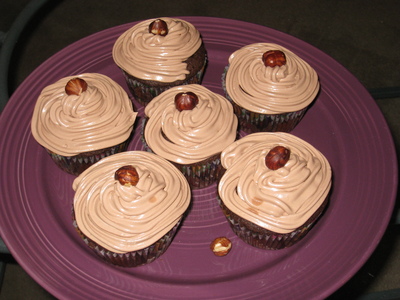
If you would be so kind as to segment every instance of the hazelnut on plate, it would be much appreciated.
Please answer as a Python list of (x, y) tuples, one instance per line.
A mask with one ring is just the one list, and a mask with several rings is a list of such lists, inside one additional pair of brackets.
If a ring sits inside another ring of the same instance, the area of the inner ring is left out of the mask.
[(223, 256), (227, 255), (230, 251), (232, 247), (232, 243), (231, 242), (228, 238), (224, 237), (218, 237), (211, 243), (210, 248), (216, 256)]

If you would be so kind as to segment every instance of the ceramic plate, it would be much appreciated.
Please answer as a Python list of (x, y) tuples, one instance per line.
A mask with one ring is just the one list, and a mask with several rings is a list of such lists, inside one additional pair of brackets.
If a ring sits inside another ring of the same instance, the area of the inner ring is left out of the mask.
[[(320, 77), (321, 93), (302, 121), (292, 133), (311, 143), (327, 157), (333, 169), (334, 180), (330, 204), (324, 216), (302, 241), (290, 248), (277, 251), (264, 251), (246, 245), (233, 234), (216, 202), (216, 185), (193, 192), (193, 207), (167, 252), (155, 262), (142, 267), (127, 269), (109, 265), (99, 260), (80, 239), (72, 227), (71, 212), (73, 193), (71, 186), (74, 177), (58, 169), (45, 151), (33, 139), (30, 129), (31, 114), (41, 89), (62, 77), (85, 72), (97, 72), (110, 76), (127, 90), (122, 73), (113, 62), (111, 50), (116, 38), (135, 23), (115, 27), (84, 38), (61, 51), (46, 61), (29, 76), (12, 96), (1, 116), (1, 186), (0, 219), (1, 235), (19, 264), (41, 285), (58, 298), (85, 299), (99, 298), (118, 299), (138, 298), (143, 299), (246, 299), (250, 298), (289, 299), (325, 298), (346, 282), (364, 263), (373, 251), (384, 233), (394, 205), (397, 183), (397, 164), (392, 138), (386, 122), (374, 101), (362, 85), (343, 67), (324, 53), (306, 43), (288, 35), (262, 26), (233, 20), (203, 17), (182, 17), (195, 25), (201, 31), (209, 56), (209, 63), (203, 84), (211, 90), (222, 94), (221, 75), (231, 53), (244, 45), (256, 42), (269, 42), (281, 44), (296, 53), (316, 69)], [(233, 250), (225, 257), (216, 257), (209, 249), (210, 241), (219, 236), (226, 236), (233, 241)], [(142, 150), (138, 129), (130, 146), (130, 150)], [(138, 107), (139, 113), (143, 115), (143, 109)]]

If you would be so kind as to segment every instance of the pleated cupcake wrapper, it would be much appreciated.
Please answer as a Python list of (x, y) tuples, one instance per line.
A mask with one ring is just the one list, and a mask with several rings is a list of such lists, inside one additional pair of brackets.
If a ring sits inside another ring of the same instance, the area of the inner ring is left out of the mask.
[(194, 84), (201, 84), (207, 60), (205, 60), (204, 64), (201, 70), (194, 75), (183, 82), (179, 81), (179, 84), (172, 83), (169, 85), (158, 86), (148, 85), (138, 80), (134, 77), (128, 73), (123, 70), (122, 71), (124, 75), (129, 89), (134, 98), (141, 104), (145, 106), (154, 98), (163, 92), (175, 86), (181, 85)]
[(257, 225), (241, 218), (229, 210), (223, 203), (221, 199), (218, 199), (220, 205), (234, 233), (245, 242), (250, 245), (261, 249), (272, 250), (284, 249), (293, 245), (305, 237), (324, 211), (328, 201), (328, 199), (325, 200), (321, 206), (302, 226), (291, 232), (285, 234), (272, 232)]
[(223, 176), (224, 170), (221, 164), (220, 159), (220, 153), (215, 155), (214, 155), (207, 159), (200, 162), (194, 164), (184, 165), (179, 164), (172, 162), (182, 173), (184, 175), (192, 189), (199, 189), (207, 187), (218, 181)]
[[(221, 165), (220, 156), (220, 152), (202, 161), (192, 164), (185, 164), (187, 165), (180, 164), (170, 161), (184, 176), (190, 185), (191, 189), (199, 189), (207, 187), (218, 181), (222, 176), (225, 170)], [(146, 117), (142, 122), (141, 136), (142, 142), (146, 151), (154, 153), (154, 152), (148, 145), (145, 140), (144, 135), (144, 129), (146, 125), (147, 119)]]
[(298, 124), (301, 120), (307, 111), (307, 107), (303, 109), (298, 111), (285, 113), (281, 114), (262, 114), (249, 111), (241, 107), (227, 97), (231, 102), (234, 108), (234, 111), (238, 118), (239, 122), (239, 128), (247, 133), (262, 132), (289, 132), (293, 130)]
[(229, 95), (226, 89), (226, 74), (230, 66), (226, 66), (222, 75), (222, 86), (225, 93), (226, 97), (233, 105), (234, 111), (238, 118), (239, 122), (239, 129), (247, 133), (262, 132), (289, 132), (293, 130), (298, 124), (301, 120), (307, 111), (308, 107), (302, 109), (297, 111), (284, 113), (280, 114), (264, 114), (260, 113), (252, 112), (238, 105), (234, 101)]
[(107, 148), (83, 153), (73, 156), (63, 156), (46, 149), (55, 163), (64, 171), (73, 175), (78, 175), (89, 167), (103, 158), (126, 150), (128, 146), (130, 138), (124, 142), (120, 144)]
[(80, 235), (85, 243), (102, 259), (107, 262), (117, 266), (126, 267), (136, 267), (148, 264), (154, 261), (164, 253), (165, 253), (172, 241), (178, 229), (181, 219), (180, 219), (174, 227), (170, 231), (157, 241), (151, 245), (143, 249), (129, 252), (125, 253), (116, 253), (108, 250), (94, 242), (88, 238), (81, 232), (77, 226), (76, 221), (74, 221), (74, 225)]

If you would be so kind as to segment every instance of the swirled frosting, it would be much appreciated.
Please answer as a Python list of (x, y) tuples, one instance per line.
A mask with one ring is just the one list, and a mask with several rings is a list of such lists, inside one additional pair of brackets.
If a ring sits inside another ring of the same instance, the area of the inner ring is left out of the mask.
[[(87, 237), (103, 247), (115, 253), (124, 253), (143, 249), (155, 243), (176, 225), (189, 205), (191, 196), (189, 185), (181, 173), (173, 165), (162, 158), (151, 153), (142, 151), (129, 151), (107, 157), (92, 166), (74, 180), (73, 187), (75, 191), (74, 204), (75, 219), (78, 227)], [(139, 180), (136, 186), (124, 186), (114, 179), (115, 171), (126, 165), (133, 165), (138, 172)]]
[[(120, 85), (105, 75), (94, 73), (86, 73), (76, 76), (65, 77), (43, 89), (36, 103), (31, 123), (32, 134), (39, 144), (55, 153), (65, 156), (72, 156), (85, 152), (111, 147), (123, 142), (130, 136), (137, 113), (133, 111), (132, 103), (127, 94)], [(76, 77), (84, 79), (88, 85), (87, 90), (79, 95), (66, 95), (65, 88), (68, 81)]]
[[(219, 184), (219, 194), (224, 204), (233, 212), (243, 218), (271, 231), (279, 233), (286, 233), (291, 232), (305, 223), (321, 205), (328, 195), (331, 185), (331, 168), (326, 158), (316, 149), (311, 145), (299, 138), (287, 133), (255, 133), (242, 138), (226, 148), (221, 155), (221, 164), (227, 169)], [(291, 150), (290, 158), (284, 167), (274, 171), (267, 168), (265, 162), (265, 158), (268, 152), (278, 144)]]
[[(309, 105), (315, 98), (319, 90), (319, 83), (317, 74), (311, 66), (292, 52), (285, 48), (279, 45), (267, 43), (255, 43), (244, 47), (231, 54), (229, 58), (229, 66), (225, 80), (225, 87), (228, 95), (238, 105), (250, 111), (265, 114), (277, 114), (297, 111), (302, 109)], [(262, 54), (269, 50), (281, 50), (286, 55), (286, 64), (280, 67), (266, 67), (262, 60)]]
[[(145, 113), (148, 118), (145, 128), (144, 135), (147, 144), (155, 153), (171, 161), (181, 164), (190, 164), (198, 162), (208, 158), (213, 155), (219, 153), (227, 146), (235, 140), (236, 136), (238, 120), (233, 111), (231, 103), (224, 97), (209, 90), (203, 86), (196, 84), (173, 87), (152, 100), (145, 108)], [(191, 110), (184, 110), (180, 112), (175, 106), (174, 99), (176, 94), (181, 92), (193, 92), (199, 97), (199, 103)]]
[(115, 62), (119, 67), (131, 75), (141, 79), (165, 82), (172, 82), (185, 79), (186, 75), (189, 74), (185, 61), (199, 49), (202, 43), (200, 34), (196, 28), (190, 23), (183, 20), (165, 17), (160, 18), (168, 24), (168, 33), (166, 36), (156, 35), (149, 33), (149, 25), (156, 19), (152, 19), (141, 22), (131, 28), (122, 34), (117, 40), (114, 45), (112, 54)]

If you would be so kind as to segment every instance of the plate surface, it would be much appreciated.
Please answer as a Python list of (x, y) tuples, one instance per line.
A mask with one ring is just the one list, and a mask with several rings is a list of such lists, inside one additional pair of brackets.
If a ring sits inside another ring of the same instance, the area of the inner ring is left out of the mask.
[[(191, 22), (201, 31), (208, 52), (209, 62), (203, 84), (215, 92), (222, 94), (221, 75), (231, 53), (242, 46), (256, 42), (269, 42), (281, 44), (293, 51), (312, 65), (319, 74), (322, 90), (315, 103), (292, 133), (311, 143), (327, 157), (333, 169), (334, 181), (330, 204), (324, 216), (303, 240), (291, 248), (277, 251), (263, 251), (246, 245), (233, 234), (216, 202), (216, 185), (194, 192), (191, 211), (167, 252), (155, 262), (142, 267), (127, 269), (111, 266), (100, 261), (77, 236), (71, 223), (71, 209), (73, 196), (72, 183), (74, 177), (59, 170), (33, 138), (30, 131), (30, 120), (37, 97), (42, 89), (62, 77), (87, 72), (96, 72), (108, 75), (127, 89), (123, 76), (112, 60), (111, 49), (116, 38), (135, 23), (127, 24), (103, 31), (76, 42), (48, 59), (28, 77), (12, 96), (1, 117), (1, 180), (0, 223), (1, 236), (18, 262), (37, 282), (58, 298), (85, 299), (99, 298), (182, 299), (237, 299), (262, 298), (266, 296), (270, 299), (315, 299), (327, 297), (347, 281), (364, 263), (373, 251), (384, 233), (394, 206), (397, 183), (397, 163), (392, 137), (383, 116), (367, 91), (347, 70), (321, 51), (289, 35), (261, 26), (234, 20), (203, 17), (181, 17)], [(209, 249), (210, 241), (219, 236), (226, 236), (233, 241), (233, 249), (227, 257), (215, 257)], [(137, 130), (129, 150), (141, 150), (140, 130)], [(144, 109), (137, 107), (141, 116)]]

